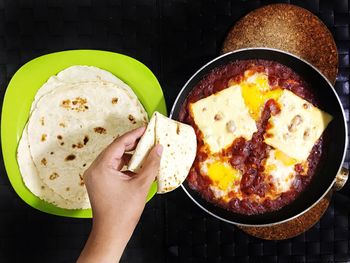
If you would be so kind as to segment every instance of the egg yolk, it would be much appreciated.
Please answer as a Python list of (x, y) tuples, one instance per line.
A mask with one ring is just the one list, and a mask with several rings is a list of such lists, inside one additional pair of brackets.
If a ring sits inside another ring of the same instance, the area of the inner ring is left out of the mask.
[(297, 163), (297, 159), (296, 161), (295, 159), (288, 156), (281, 151), (277, 150), (275, 152), (275, 156), (276, 160), (278, 160), (282, 162), (285, 166), (289, 166), (293, 165)]
[(241, 175), (239, 170), (233, 168), (229, 165), (226, 164), (226, 165), (221, 162), (213, 162), (215, 163), (208, 164), (208, 174), (210, 178), (220, 189), (225, 190), (235, 181), (239, 179)]
[(280, 97), (282, 93), (282, 89), (278, 88), (272, 90), (268, 82), (267, 76), (263, 74), (258, 74), (253, 82), (249, 82), (245, 81), (240, 84), (242, 91), (242, 95), (246, 105), (249, 109), (251, 116), (257, 121), (260, 117), (261, 110), (266, 101), (270, 99), (274, 99), (276, 100)]

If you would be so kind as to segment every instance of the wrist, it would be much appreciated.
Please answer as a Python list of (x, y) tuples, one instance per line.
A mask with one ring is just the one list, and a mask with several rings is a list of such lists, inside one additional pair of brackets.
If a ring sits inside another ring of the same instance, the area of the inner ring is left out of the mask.
[(139, 220), (139, 216), (138, 218), (128, 218), (109, 215), (95, 216), (94, 214), (92, 224), (92, 230), (102, 235), (107, 235), (113, 237), (120, 236), (118, 237), (123, 236), (121, 237), (127, 236), (133, 232)]

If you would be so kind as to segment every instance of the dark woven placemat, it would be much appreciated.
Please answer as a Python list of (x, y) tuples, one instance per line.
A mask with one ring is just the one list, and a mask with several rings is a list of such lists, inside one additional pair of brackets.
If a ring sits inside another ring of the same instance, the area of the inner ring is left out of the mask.
[[(233, 1), (155, 0), (145, 1), (81, 0), (77, 1), (51, 0), (0, 0), (0, 92), (3, 97), (8, 81), (16, 70), (27, 61), (42, 54), (68, 49), (87, 48), (109, 50), (132, 56), (148, 65), (159, 79), (164, 91), (169, 111), (182, 85), (199, 67), (219, 53), (226, 34), (234, 22), (253, 9), (275, 1)], [(350, 262), (349, 228), (350, 208), (350, 192), (347, 187), (342, 194), (335, 194), (330, 207), (319, 223), (304, 234), (292, 239), (283, 241), (264, 241), (249, 236), (234, 226), (219, 221), (201, 211), (180, 189), (169, 194), (155, 197), (147, 206), (140, 222), (123, 256), (122, 262)], [(0, 262), (73, 262), (79, 254), (89, 232), (92, 220), (62, 218), (41, 213), (27, 206), (14, 192), (7, 178), (3, 163), (0, 163)], [(349, 117), (349, 0), (319, 0), (301, 1), (284, 1), (302, 6), (319, 16), (332, 32), (337, 44), (339, 55), (339, 72), (335, 86)]]

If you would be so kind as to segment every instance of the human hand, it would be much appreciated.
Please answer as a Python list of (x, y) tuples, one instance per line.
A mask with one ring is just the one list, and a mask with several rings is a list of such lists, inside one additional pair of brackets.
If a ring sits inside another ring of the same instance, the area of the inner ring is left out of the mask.
[(152, 149), (144, 163), (143, 167), (139, 173), (135, 174), (129, 171), (121, 172), (120, 169), (129, 161), (130, 156), (124, 152), (134, 149), (138, 140), (145, 131), (145, 126), (127, 133), (117, 139), (104, 150), (84, 173), (84, 180), (89, 196), (93, 213), (93, 227), (88, 241), (78, 261), (79, 262), (116, 262), (120, 257), (138, 221), (146, 203), (146, 198), (151, 185), (155, 178), (159, 168), (162, 145), (157, 145)]

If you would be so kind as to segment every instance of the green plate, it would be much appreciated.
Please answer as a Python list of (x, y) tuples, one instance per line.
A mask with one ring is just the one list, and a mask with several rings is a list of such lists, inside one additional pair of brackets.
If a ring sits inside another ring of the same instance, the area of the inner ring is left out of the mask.
[[(20, 68), (15, 74), (11, 80), (6, 91), (3, 104), (1, 120), (1, 139), (3, 156), (7, 173), (10, 181), (17, 194), (28, 204), (33, 207), (44, 212), (61, 216), (83, 218), (91, 218), (92, 214), (91, 209), (72, 210), (62, 209), (41, 200), (30, 192), (26, 187), (22, 180), (16, 158), (16, 152), (18, 143), (25, 125), (28, 119), (31, 104), (38, 89), (47, 81), (49, 77), (56, 74), (66, 68), (73, 65), (86, 65), (95, 66), (110, 72), (128, 84), (134, 91), (150, 116), (154, 111), (158, 111), (166, 115), (166, 106), (161, 87), (157, 79), (147, 67), (138, 61), (128, 56), (110, 52), (94, 50), (71, 50), (45, 55), (32, 60)], [(156, 185), (153, 184), (147, 197), (147, 201), (151, 199), (156, 192)]]

